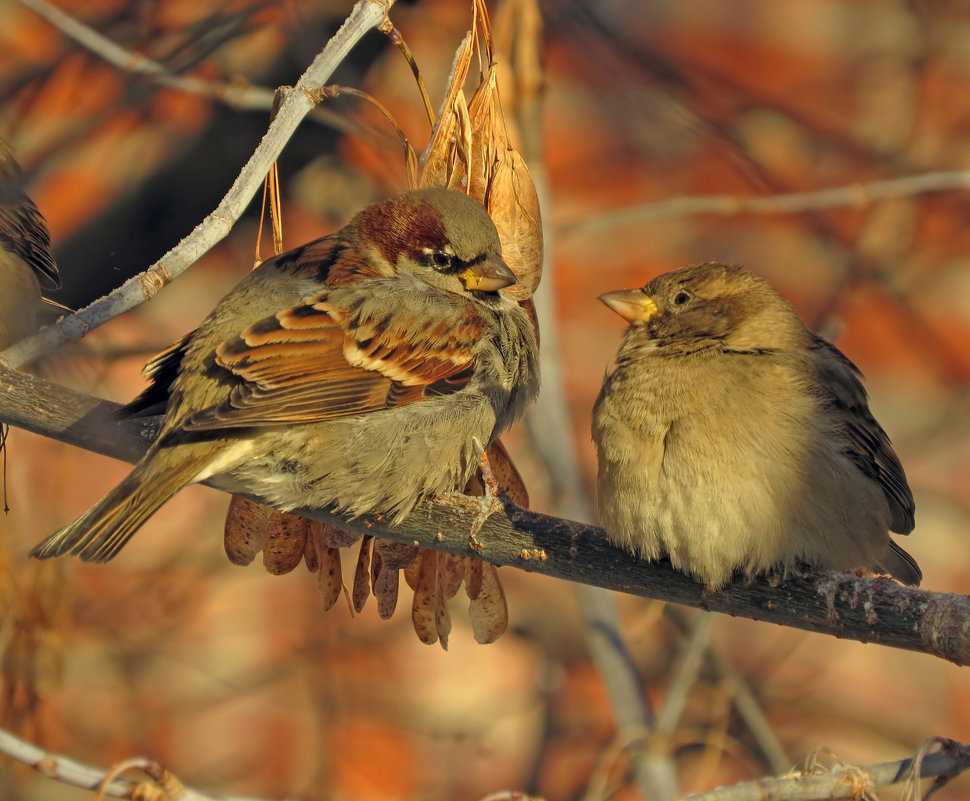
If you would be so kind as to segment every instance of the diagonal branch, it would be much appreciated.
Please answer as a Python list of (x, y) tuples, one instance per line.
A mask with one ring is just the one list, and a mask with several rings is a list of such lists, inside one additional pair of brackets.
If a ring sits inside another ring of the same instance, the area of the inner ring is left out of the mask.
[[(320, 510), (297, 510), (305, 516), (393, 540), (509, 566), (595, 586), (855, 640), (928, 653), (964, 665), (970, 664), (970, 597), (903, 587), (888, 579), (865, 579), (852, 574), (809, 572), (784, 580), (773, 577), (732, 584), (712, 594), (665, 562), (645, 563), (608, 543), (601, 528), (529, 511), (508, 503), (490, 516), (473, 541), (470, 533), (480, 513), (480, 500), (456, 494), (419, 505), (403, 523), (395, 526), (368, 516), (346, 521)], [(67, 443), (133, 462), (146, 448), (155, 429), (141, 421), (118, 421), (112, 416), (117, 406), (0, 365), (0, 421)]]
[(19, 366), (62, 344), (78, 340), (90, 330), (150, 298), (227, 235), (261, 185), (270, 168), (301, 121), (316, 105), (319, 90), (357, 42), (372, 28), (383, 25), (393, 0), (358, 0), (346, 21), (317, 56), (294, 87), (282, 89), (280, 107), (266, 134), (219, 205), (186, 237), (154, 264), (90, 306), (64, 318), (6, 350), (0, 357), (13, 366)]

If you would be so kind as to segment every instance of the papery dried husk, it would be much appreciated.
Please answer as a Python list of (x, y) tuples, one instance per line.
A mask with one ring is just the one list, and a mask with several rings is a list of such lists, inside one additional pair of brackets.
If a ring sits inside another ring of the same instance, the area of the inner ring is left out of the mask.
[[(333, 607), (340, 595), (343, 588), (341, 556), (339, 549), (331, 547), (326, 544), (324, 532), (327, 525), (311, 520), (307, 540), (307, 548), (308, 552), (312, 551), (314, 555), (312, 561), (315, 566), (313, 570), (317, 573), (317, 583), (325, 611)], [(307, 562), (309, 567), (311, 561), (308, 557)]]
[(439, 637), (438, 617), (439, 597), (437, 590), (436, 561), (434, 552), (424, 550), (415, 562), (405, 570), (406, 577), (411, 574), (413, 582), (409, 581), (414, 592), (412, 607), (412, 623), (419, 640), (424, 643), (430, 645), (438, 641)]
[(351, 594), (353, 608), (355, 612), (361, 612), (370, 594), (370, 581), (371, 543), (373, 538), (369, 535), (364, 535), (361, 541)]
[(469, 600), (469, 617), (476, 641), (481, 644), (492, 643), (505, 632), (508, 624), (508, 606), (498, 576), (497, 569), (493, 564), (480, 562), (483, 566), (481, 573), (481, 582), (474, 597)]
[(241, 496), (232, 496), (227, 513), (224, 531), (224, 547), (229, 560), (234, 564), (242, 566), (249, 565), (268, 542), (270, 530), (267, 522), (275, 510)]
[(303, 559), (306, 547), (310, 522), (305, 518), (292, 514), (270, 509), (271, 514), (265, 517), (265, 526), (269, 536), (262, 552), (264, 568), (271, 574), (282, 575), (292, 571)]

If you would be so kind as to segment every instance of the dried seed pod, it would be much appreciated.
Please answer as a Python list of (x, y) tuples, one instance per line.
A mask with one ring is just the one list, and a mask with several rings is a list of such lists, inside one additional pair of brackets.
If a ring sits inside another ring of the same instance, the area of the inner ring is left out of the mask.
[(229, 560), (234, 564), (242, 566), (250, 564), (258, 553), (263, 549), (269, 537), (268, 517), (275, 511), (261, 504), (239, 496), (232, 496), (227, 513), (224, 532), (224, 547)]
[(466, 593), (470, 600), (476, 600), (481, 592), (482, 587), (484, 562), (479, 559), (468, 559), (468, 563), (466, 569), (465, 583)]
[(503, 443), (497, 438), (487, 450), (489, 466), (498, 484), (512, 502), (523, 507), (529, 507), (529, 496), (523, 480)]
[(444, 600), (452, 598), (457, 594), (465, 577), (465, 558), (448, 554), (437, 554), (438, 560), (438, 568), (437, 572), (439, 592)]
[(352, 604), (355, 612), (361, 612), (370, 594), (370, 559), (372, 536), (364, 535), (362, 539), (357, 561), (352, 592)]
[(442, 592), (439, 585), (434, 592), (434, 604), (435, 626), (439, 642), (443, 650), (447, 650), (448, 644), (448, 639), (452, 626), (451, 616), (447, 604), (447, 599)]
[(421, 567), (424, 559), (428, 551), (420, 548), (417, 557), (404, 568), (404, 575), (406, 583), (412, 591), (416, 591), (419, 584)]
[(266, 517), (266, 527), (268, 531), (268, 538), (263, 550), (263, 566), (270, 574), (281, 575), (290, 572), (299, 564), (303, 557), (306, 548), (309, 523), (307, 519), (293, 514), (270, 509), (271, 514)]
[(323, 538), (326, 545), (332, 548), (343, 548), (351, 546), (361, 539), (362, 534), (349, 530), (327, 524), (323, 524)]
[(538, 198), (533, 182), (524, 161), (516, 150), (509, 148), (496, 154), (497, 160), (491, 172), (486, 207), (496, 225), (503, 248), (503, 257), (518, 279), (518, 283), (506, 290), (506, 294), (515, 299), (521, 301), (531, 297), (541, 279), (543, 252), (542, 226)]
[(389, 540), (375, 539), (374, 550), (381, 555), (382, 564), (397, 569), (402, 569), (414, 562), (418, 555), (420, 550), (417, 545), (401, 543)]
[(437, 621), (437, 601), (436, 554), (431, 551), (423, 550), (419, 558), (415, 563), (413, 588), (414, 592), (412, 607), (412, 621), (414, 629), (420, 641), (428, 645), (436, 643), (439, 637)]
[(314, 528), (323, 525), (314, 521), (308, 520), (307, 529), (307, 536), (304, 551), (303, 558), (309, 572), (314, 573), (320, 569), (320, 565), (318, 553), (324, 547), (320, 538), (320, 532)]
[(489, 563), (481, 563), (483, 566), (480, 590), (475, 598), (469, 601), (469, 616), (475, 638), (478, 643), (485, 644), (493, 642), (503, 634), (508, 624), (508, 610), (506, 600), (498, 577), (497, 568)]
[(388, 566), (386, 563), (382, 563), (377, 573), (372, 579), (372, 591), (376, 599), (378, 612), (381, 619), (389, 619), (395, 611), (399, 592), (399, 570)]
[[(324, 537), (324, 531), (325, 525), (316, 521), (310, 521), (307, 543), (307, 551), (314, 554), (313, 560), (316, 565), (317, 582), (325, 611), (333, 607), (340, 596), (343, 587), (341, 557), (340, 550), (326, 545)], [(309, 557), (307, 561), (309, 566)]]

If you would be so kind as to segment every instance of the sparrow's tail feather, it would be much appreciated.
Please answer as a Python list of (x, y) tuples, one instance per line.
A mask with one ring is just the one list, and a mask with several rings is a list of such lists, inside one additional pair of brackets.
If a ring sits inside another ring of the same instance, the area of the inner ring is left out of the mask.
[(922, 573), (915, 559), (894, 541), (890, 540), (889, 549), (878, 561), (875, 566), (878, 572), (890, 574), (896, 579), (904, 584), (912, 586), (918, 586), (922, 579)]
[(189, 460), (169, 469), (158, 469), (163, 466), (146, 460), (142, 462), (113, 490), (78, 519), (41, 542), (30, 552), (30, 556), (42, 559), (68, 554), (77, 555), (84, 561), (103, 563), (112, 559), (151, 515), (184, 486), (192, 481), (207, 461), (203, 453), (197, 460)]

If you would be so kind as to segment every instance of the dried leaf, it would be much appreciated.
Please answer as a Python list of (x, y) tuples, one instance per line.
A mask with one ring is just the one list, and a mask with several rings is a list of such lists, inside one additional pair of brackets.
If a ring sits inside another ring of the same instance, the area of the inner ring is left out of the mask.
[(508, 610), (506, 600), (498, 576), (496, 567), (488, 563), (482, 563), (481, 586), (477, 596), (469, 601), (469, 616), (476, 641), (481, 644), (492, 643), (503, 634), (508, 624)]
[(369, 535), (363, 535), (357, 561), (352, 592), (352, 604), (355, 612), (361, 612), (370, 594), (369, 570), (370, 566), (370, 546), (373, 538)]
[(455, 106), (459, 95), (463, 95), (463, 90), (474, 49), (474, 38), (470, 31), (459, 46), (454, 61), (445, 98), (441, 106), (439, 115), (428, 145), (421, 157), (421, 167), (419, 178), (419, 186), (439, 186), (460, 188), (458, 184), (448, 180), (451, 169), (455, 162), (454, 151), (458, 118)]
[[(422, 158), (418, 181), (419, 186), (443, 186), (464, 191), (484, 205), (494, 220), (503, 246), (503, 256), (520, 281), (505, 292), (520, 302), (531, 297), (541, 278), (542, 262), (542, 232), (538, 198), (526, 164), (509, 139), (509, 124), (504, 115), (499, 94), (489, 20), (484, 4), (475, 2), (473, 28), (459, 48), (440, 116)], [(470, 99), (466, 102), (465, 86), (473, 53), (478, 42), (482, 45), (485, 69)]]
[(520, 282), (504, 291), (514, 299), (521, 301), (531, 297), (540, 282), (542, 271), (543, 249), (542, 226), (538, 196), (525, 162), (515, 150), (509, 148), (499, 154), (494, 168), (491, 173), (485, 205), (497, 228), (503, 248), (503, 257)]

